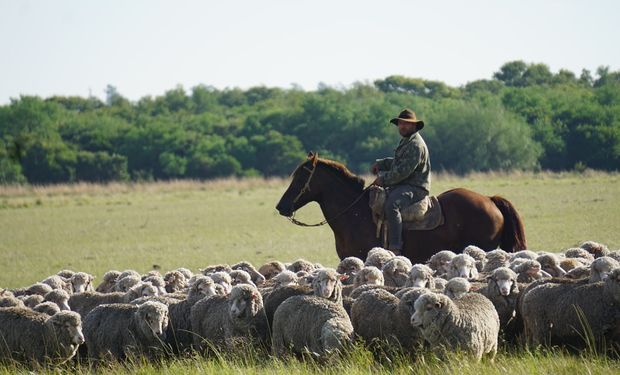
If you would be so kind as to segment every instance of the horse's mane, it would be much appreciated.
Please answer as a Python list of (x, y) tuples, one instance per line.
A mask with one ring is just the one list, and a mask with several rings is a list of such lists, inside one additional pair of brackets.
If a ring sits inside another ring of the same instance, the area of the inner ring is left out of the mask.
[(364, 188), (365, 184), (365, 180), (349, 171), (348, 168), (341, 163), (328, 159), (318, 158), (317, 161), (322, 165), (324, 165), (332, 170), (349, 182), (356, 188), (360, 190)]

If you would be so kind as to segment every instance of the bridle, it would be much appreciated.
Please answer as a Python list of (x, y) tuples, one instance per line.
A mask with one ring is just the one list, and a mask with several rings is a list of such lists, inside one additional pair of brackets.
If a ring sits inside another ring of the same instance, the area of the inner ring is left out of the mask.
[[(339, 217), (345, 213), (351, 208), (359, 201), (370, 186), (367, 186), (362, 192), (353, 202), (342, 211), (340, 213), (329, 219), (326, 219), (318, 223), (312, 224), (308, 224), (295, 219), (295, 215), (296, 211), (293, 211), (292, 215), (287, 218), (294, 224), (305, 227), (316, 227), (324, 225), (334, 220)], [(310, 183), (315, 172), (317, 168), (317, 164), (315, 159), (312, 170), (304, 165), (302, 168), (309, 172), (309, 176), (304, 186), (293, 200), (293, 205), (298, 201), (303, 194), (310, 191)]]

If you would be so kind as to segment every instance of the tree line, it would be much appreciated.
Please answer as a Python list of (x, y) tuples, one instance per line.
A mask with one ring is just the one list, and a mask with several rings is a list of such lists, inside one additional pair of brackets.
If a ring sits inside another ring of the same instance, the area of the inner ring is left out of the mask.
[(344, 163), (354, 172), (366, 172), (374, 159), (391, 155), (400, 135), (388, 121), (406, 107), (414, 110), (427, 124), (422, 133), (429, 147), (433, 169), (458, 173), (499, 170), (569, 170), (590, 168), (615, 172), (620, 166), (620, 72), (602, 66), (593, 74), (585, 69), (578, 75), (565, 69), (553, 74), (547, 65), (514, 61), (504, 64), (490, 79), (478, 80), (459, 87), (452, 87), (442, 82), (394, 75), (369, 83), (356, 83), (344, 89), (321, 85), (316, 91), (264, 87), (216, 89), (202, 84), (187, 90), (179, 86), (158, 97), (146, 96), (134, 103), (122, 96), (114, 86), (107, 86), (105, 101), (92, 97), (50, 97), (22, 96), (0, 107), (0, 183), (55, 183), (81, 181), (97, 182), (176, 179), (205, 179), (228, 176), (279, 176), (289, 174), (310, 150)]

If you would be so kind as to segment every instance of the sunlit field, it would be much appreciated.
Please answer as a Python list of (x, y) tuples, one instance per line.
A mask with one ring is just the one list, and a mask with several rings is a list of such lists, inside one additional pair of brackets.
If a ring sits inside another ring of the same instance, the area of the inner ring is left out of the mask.
[[(229, 179), (209, 182), (182, 181), (150, 184), (72, 185), (41, 187), (0, 187), (0, 287), (9, 288), (27, 286), (63, 269), (88, 272), (96, 276), (97, 284), (105, 271), (133, 268), (142, 273), (155, 268), (163, 272), (182, 266), (196, 271), (210, 264), (235, 262), (246, 260), (258, 265), (272, 259), (287, 261), (303, 258), (332, 267), (338, 263), (333, 236), (328, 226), (309, 228), (295, 226), (276, 213), (275, 206), (288, 184), (288, 179)], [(558, 252), (590, 239), (609, 245), (610, 249), (620, 249), (620, 175), (585, 171), (581, 174), (572, 173), (474, 174), (463, 177), (441, 174), (434, 174), (432, 195), (456, 187), (465, 187), (489, 195), (502, 195), (514, 204), (524, 220), (529, 249)], [(192, 358), (165, 362), (162, 368), (153, 364), (133, 363), (127, 366), (113, 366), (98, 370), (103, 372), (152, 373), (194, 373), (207, 372), (230, 373), (306, 373), (311, 372), (344, 373), (392, 372), (457, 373), (471, 374), (478, 373), (619, 373), (618, 361), (589, 354), (582, 357), (554, 352), (500, 352), (494, 363), (475, 364), (458, 358), (445, 362), (434, 360), (428, 355), (417, 361), (401, 358), (392, 362), (379, 362), (366, 350), (358, 348), (349, 356), (328, 365), (313, 362), (285, 362), (272, 358)], [(323, 219), (316, 203), (299, 210), (297, 218), (309, 222), (317, 222)], [(88, 366), (71, 367), (71, 371), (89, 372)], [(0, 367), (0, 371), (13, 372), (16, 367)]]

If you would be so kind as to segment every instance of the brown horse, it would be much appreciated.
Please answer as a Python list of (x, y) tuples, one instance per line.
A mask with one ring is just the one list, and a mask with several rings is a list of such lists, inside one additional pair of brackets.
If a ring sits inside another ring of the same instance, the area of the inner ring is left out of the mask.
[[(368, 203), (368, 191), (364, 189), (365, 183), (363, 179), (354, 175), (341, 164), (330, 160), (322, 159), (311, 153), (306, 161), (293, 172), (291, 184), (285, 192), (276, 207), (280, 214), (290, 218), (296, 210), (313, 201), (319, 204), (324, 216), (334, 233), (337, 253), (340, 259), (350, 256), (355, 256), (364, 259), (371, 248), (382, 245), (376, 237), (376, 230)], [(444, 192), (438, 196), (445, 218), (445, 223), (433, 230), (423, 231), (406, 231), (403, 236), (404, 244), (402, 254), (415, 263), (424, 262), (435, 253), (442, 250), (450, 250), (459, 253), (468, 245), (475, 245), (487, 251), (495, 249), (499, 247), (507, 251), (516, 251), (526, 249), (526, 243), (523, 223), (512, 204), (507, 200), (498, 196), (488, 197), (462, 188), (458, 188)]]

